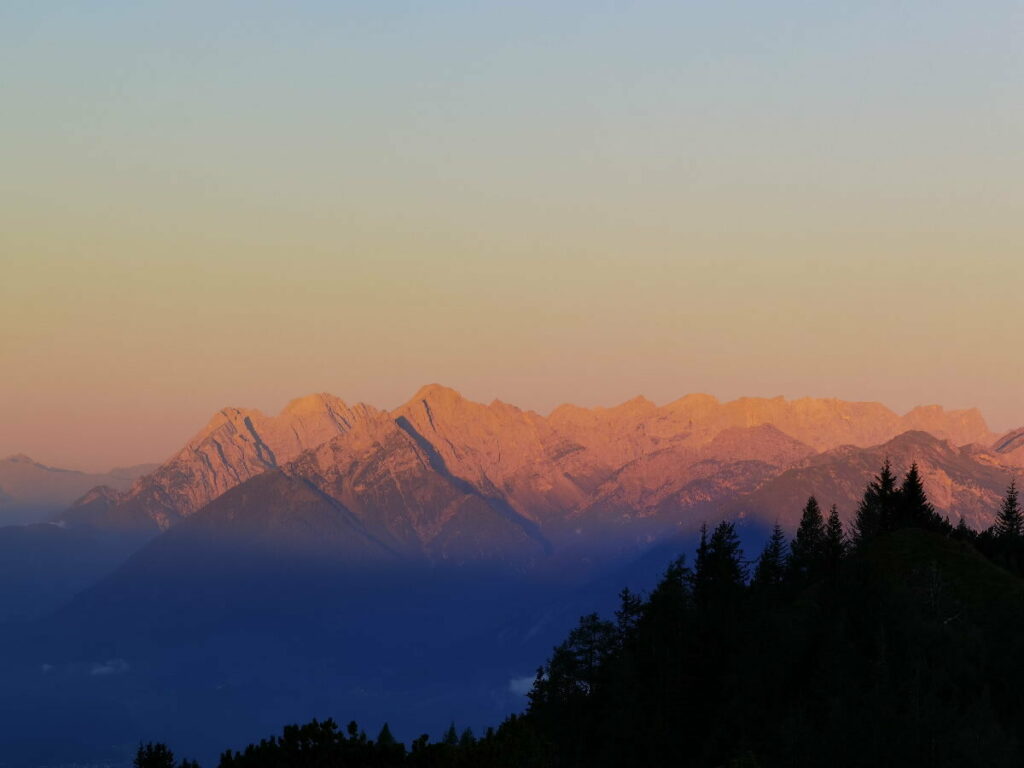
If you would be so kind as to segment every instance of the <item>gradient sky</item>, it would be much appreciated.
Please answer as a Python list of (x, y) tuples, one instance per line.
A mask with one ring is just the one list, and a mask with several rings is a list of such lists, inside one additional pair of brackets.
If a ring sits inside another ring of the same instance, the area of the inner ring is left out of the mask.
[(609, 405), (641, 392), (659, 403), (696, 390), (719, 395), (810, 395), (881, 401), (901, 411), (922, 403), (980, 407), (995, 429), (1024, 424), (1024, 5), (1011, 1), (705, 2), (122, 2), (4, 1), (0, 16), (0, 456), (20, 450), (48, 463), (90, 469), (164, 459), (223, 405), (245, 405), (275, 411), (293, 397), (319, 390), (385, 407), (398, 405), (422, 384), (438, 380), (486, 402), (495, 397), (544, 412), (562, 401)]

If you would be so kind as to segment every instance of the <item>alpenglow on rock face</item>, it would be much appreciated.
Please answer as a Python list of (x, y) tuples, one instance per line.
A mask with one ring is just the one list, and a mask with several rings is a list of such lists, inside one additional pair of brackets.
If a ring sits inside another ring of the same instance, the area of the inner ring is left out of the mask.
[[(153, 472), (140, 479), (127, 491), (110, 499), (105, 508), (90, 510), (89, 521), (124, 526), (155, 526), (162, 530), (190, 515), (227, 491), (256, 476), (290, 461), (377, 413), (375, 409), (361, 405), (351, 408), (338, 398), (320, 393), (292, 401), (277, 416), (269, 417), (255, 409), (223, 408), (183, 449)], [(64, 517), (69, 522), (81, 521), (84, 517), (73, 508)]]
[[(912, 430), (955, 448), (976, 445), (955, 461), (971, 465), (950, 473), (939, 462), (925, 461), (925, 475), (943, 512), (976, 489), (971, 515), (981, 521), (993, 488), (1012, 474), (1014, 439), (1002, 439), (1004, 454), (984, 448), (995, 440), (978, 411), (946, 411), (937, 406), (918, 407), (902, 417), (879, 404), (812, 399), (746, 398), (724, 403), (708, 395), (690, 395), (660, 407), (641, 397), (611, 408), (558, 407), (548, 417), (498, 401), (486, 405), (468, 400), (450, 388), (429, 384), (391, 413), (324, 394), (296, 399), (274, 417), (251, 409), (224, 408), (176, 455), (124, 492), (90, 493), (64, 515), (66, 523), (163, 530), (192, 515), (227, 492), (272, 469), (304, 482), (355, 516), (372, 536), (401, 552), (449, 557), (457, 539), (476, 552), (504, 550), (496, 543), (504, 534), (521, 541), (515, 546), (549, 548), (552, 539), (585, 530), (588, 524), (643, 519), (679, 526), (731, 510), (744, 515), (788, 519), (774, 500), (790, 496), (769, 489), (801, 475), (795, 471), (871, 448)], [(833, 500), (849, 517), (854, 499), (873, 468), (867, 458)], [(972, 472), (986, 476), (982, 483), (971, 481)]]

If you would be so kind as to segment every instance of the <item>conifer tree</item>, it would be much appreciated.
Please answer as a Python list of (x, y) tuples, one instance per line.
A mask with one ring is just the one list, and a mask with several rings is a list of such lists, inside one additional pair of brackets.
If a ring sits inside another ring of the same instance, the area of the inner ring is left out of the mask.
[(997, 539), (1004, 542), (1021, 540), (1024, 536), (1024, 514), (1021, 510), (1018, 498), (1018, 492), (1016, 488), (1015, 480), (1012, 480), (1008, 488), (994, 526), (994, 532)]
[(868, 485), (858, 508), (854, 524), (854, 543), (858, 546), (884, 532), (892, 529), (899, 497), (896, 477), (892, 471), (890, 462), (887, 457), (881, 471)]
[(701, 547), (704, 551), (697, 550), (697, 566), (695, 591), (702, 590), (697, 595), (698, 602), (706, 606), (714, 602), (731, 600), (741, 591), (746, 582), (746, 566), (743, 562), (735, 525), (724, 520), (715, 526), (710, 539), (706, 538), (701, 530)]
[(896, 514), (892, 528), (908, 526), (920, 527), (935, 530), (943, 528), (943, 521), (928, 500), (924, 490), (918, 466), (915, 461), (906, 474), (898, 495), (896, 507)]
[(453, 721), (443, 736), (442, 743), (448, 746), (457, 746), (459, 739), (455, 724)]
[(977, 535), (966, 523), (965, 517), (961, 516), (954, 530), (954, 537), (959, 540), (964, 541), (974, 541)]
[(848, 541), (835, 504), (832, 504), (825, 527), (824, 549), (823, 553), (825, 566), (830, 578), (834, 579), (838, 572), (839, 566), (848, 549)]
[(706, 605), (708, 594), (708, 580), (709, 576), (708, 565), (708, 544), (707, 525), (705, 521), (700, 528), (700, 538), (695, 555), (694, 568), (691, 576), (693, 595), (698, 605), (702, 607)]
[(375, 742), (379, 746), (385, 747), (397, 744), (397, 742), (390, 730), (388, 723), (385, 722), (380, 731)]
[(644, 602), (641, 596), (633, 592), (628, 588), (624, 588), (619, 594), (620, 606), (615, 612), (617, 632), (619, 643), (634, 630), (642, 615)]
[(788, 563), (788, 571), (796, 580), (807, 580), (818, 575), (824, 561), (826, 533), (825, 524), (820, 507), (815, 497), (811, 496), (804, 507), (796, 535), (790, 547), (790, 555)]
[(787, 543), (783, 530), (777, 522), (773, 527), (772, 533), (756, 564), (753, 581), (758, 587), (767, 588), (777, 587), (783, 582), (787, 555)]

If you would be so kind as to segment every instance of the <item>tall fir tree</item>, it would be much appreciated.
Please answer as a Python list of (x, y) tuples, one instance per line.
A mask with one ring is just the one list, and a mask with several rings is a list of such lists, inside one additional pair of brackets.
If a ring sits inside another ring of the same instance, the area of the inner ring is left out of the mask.
[(961, 516), (954, 530), (953, 534), (955, 538), (961, 541), (971, 542), (975, 542), (977, 537), (977, 533), (967, 525), (965, 518)]
[(755, 569), (753, 580), (754, 585), (760, 588), (776, 588), (784, 581), (788, 546), (783, 530), (777, 522), (773, 528), (772, 533), (761, 554), (758, 559)]
[(831, 585), (835, 585), (838, 581), (841, 564), (849, 549), (849, 542), (838, 512), (837, 506), (832, 504), (825, 526), (825, 537), (823, 549), (823, 561), (824, 571)]
[(1012, 480), (1005, 495), (994, 526), (994, 533), (997, 539), (1003, 541), (1018, 541), (1024, 538), (1024, 514), (1021, 510), (1015, 480)]
[(826, 533), (825, 523), (819, 504), (814, 496), (810, 496), (804, 508), (796, 535), (790, 547), (790, 554), (788, 562), (788, 571), (793, 578), (799, 581), (811, 579), (819, 575), (824, 561)]
[(386, 747), (398, 744), (392, 733), (387, 722), (385, 722), (380, 731), (375, 742), (378, 746), (382, 746)]
[(732, 522), (723, 521), (716, 526), (708, 543), (707, 563), (710, 575), (716, 583), (727, 589), (743, 589), (747, 578), (747, 568), (744, 562), (740, 541)]
[(868, 484), (858, 508), (853, 528), (855, 545), (861, 545), (882, 533), (892, 529), (900, 494), (896, 477), (892, 470), (890, 461), (887, 457), (878, 475)]
[(635, 630), (643, 614), (644, 601), (642, 597), (628, 588), (623, 588), (619, 594), (620, 605), (615, 614), (617, 634), (620, 640)]
[(380, 768), (387, 768), (401, 765), (404, 761), (406, 749), (405, 745), (395, 739), (386, 721), (380, 731), (374, 744), (377, 760), (376, 765)]
[(447, 746), (454, 747), (458, 746), (459, 739), (457, 730), (454, 722), (452, 722), (446, 731), (442, 739), (441, 743)]
[(712, 604), (722, 604), (730, 602), (742, 592), (747, 578), (747, 569), (743, 561), (739, 538), (736, 533), (734, 523), (722, 520), (708, 537), (703, 527), (701, 542), (698, 548), (694, 578), (694, 595), (699, 606), (706, 608)]
[(946, 520), (937, 513), (927, 498), (917, 463), (913, 462), (905, 476), (897, 498), (895, 519), (892, 528), (911, 526), (925, 528), (931, 530), (948, 532), (951, 528)]
[(709, 591), (707, 586), (709, 577), (708, 564), (708, 540), (707, 523), (703, 522), (700, 528), (700, 539), (696, 550), (693, 570), (691, 576), (692, 589), (693, 595), (698, 606), (705, 607)]

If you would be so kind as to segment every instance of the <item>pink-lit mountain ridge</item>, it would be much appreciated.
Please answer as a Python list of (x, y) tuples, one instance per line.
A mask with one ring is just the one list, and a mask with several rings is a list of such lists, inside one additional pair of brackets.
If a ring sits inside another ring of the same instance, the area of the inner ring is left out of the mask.
[(919, 407), (901, 416), (879, 404), (817, 399), (746, 398), (724, 403), (706, 395), (690, 395), (660, 407), (641, 397), (611, 408), (558, 407), (547, 417), (498, 401), (485, 405), (468, 400), (452, 389), (430, 384), (392, 412), (322, 394), (294, 400), (276, 417), (241, 408), (224, 408), (174, 457), (124, 491), (94, 489), (62, 516), (67, 525), (164, 530), (198, 514), (227, 514), (240, 521), (261, 505), (286, 518), (311, 493), (343, 513), (368, 538), (398, 555), (442, 559), (537, 556), (579, 541), (589, 532), (612, 531), (634, 524), (648, 536), (730, 516), (791, 525), (803, 499), (814, 492), (849, 519), (865, 483), (888, 455), (898, 470), (917, 460), (936, 508), (955, 519), (962, 515), (976, 526), (987, 525), (1009, 479), (1021, 472), (1017, 432), (998, 439), (977, 410), (947, 411), (937, 406)]

